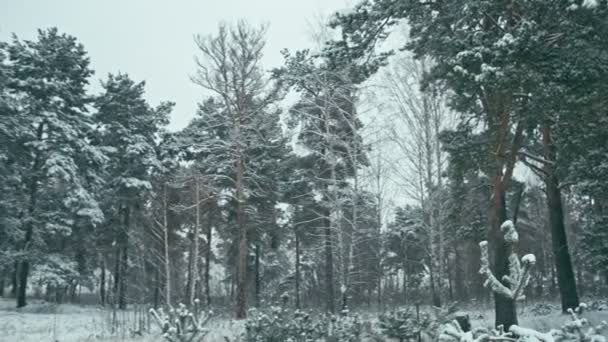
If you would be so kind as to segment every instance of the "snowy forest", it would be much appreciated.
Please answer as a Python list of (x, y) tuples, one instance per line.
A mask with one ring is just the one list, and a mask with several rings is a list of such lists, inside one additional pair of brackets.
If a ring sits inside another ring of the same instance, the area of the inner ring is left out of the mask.
[(608, 317), (608, 0), (500, 1), (474, 0), (364, 0), (311, 24), (308, 49), (281, 49), (282, 64), (264, 66), (268, 28), (273, 26), (246, 19), (222, 22), (213, 32), (192, 32), (195, 54), (189, 79), (201, 91), (192, 120), (180, 130), (168, 128), (176, 105), (170, 98), (149, 101), (146, 80), (133, 78), (127, 69), (104, 75), (95, 73), (86, 45), (62, 27), (40, 28), (35, 39), (23, 39), (15, 33), (0, 46), (0, 341), (346, 341), (607, 341)]

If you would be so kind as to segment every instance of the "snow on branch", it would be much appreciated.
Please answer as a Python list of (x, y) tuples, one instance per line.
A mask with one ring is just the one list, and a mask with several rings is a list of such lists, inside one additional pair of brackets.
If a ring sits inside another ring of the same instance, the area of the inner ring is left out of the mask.
[(500, 229), (504, 236), (504, 240), (509, 244), (511, 252), (509, 256), (509, 275), (502, 278), (503, 282), (499, 281), (493, 274), (489, 265), (489, 259), (488, 244), (486, 240), (479, 243), (481, 251), (481, 267), (479, 273), (486, 276), (486, 280), (484, 286), (488, 287), (494, 292), (498, 294), (514, 300), (520, 300), (524, 298), (522, 294), (530, 279), (530, 270), (537, 260), (533, 254), (527, 254), (520, 261), (515, 251), (515, 247), (519, 240), (517, 232), (512, 221), (508, 220), (501, 225)]

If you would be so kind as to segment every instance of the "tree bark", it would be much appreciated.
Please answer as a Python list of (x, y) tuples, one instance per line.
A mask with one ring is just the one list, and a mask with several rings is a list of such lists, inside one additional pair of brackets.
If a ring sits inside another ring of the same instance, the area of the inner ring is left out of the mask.
[[(566, 313), (569, 308), (573, 309), (579, 307), (579, 299), (576, 287), (576, 281), (572, 266), (571, 258), (569, 253), (564, 221), (564, 215), (558, 178), (554, 169), (550, 164), (546, 164), (547, 175), (545, 178), (547, 201), (549, 216), (549, 222), (551, 229), (553, 251), (555, 264), (557, 272), (557, 280), (561, 299), (562, 311)], [(545, 124), (543, 128), (543, 144), (545, 152), (545, 159), (552, 161), (556, 161), (556, 151), (552, 141), (550, 128), (549, 124)]]
[(331, 222), (329, 216), (329, 210), (326, 210), (325, 215), (324, 221), (324, 225), (325, 262), (326, 280), (327, 310), (331, 313), (335, 312), (334, 282), (333, 275), (334, 274), (333, 267), (333, 258), (332, 241)]
[(100, 302), (101, 306), (105, 306), (106, 300), (106, 272), (105, 259), (104, 257), (100, 255), (100, 259), (101, 263), (100, 266), (101, 270), (100, 279), (100, 294), (99, 292), (100, 298)]
[(168, 229), (168, 211), (167, 200), (168, 202), (167, 193), (167, 185), (165, 182), (163, 185), (163, 248), (164, 252), (165, 284), (165, 303), (170, 306), (171, 300), (171, 285), (170, 262), (169, 252)]
[(122, 278), (121, 273), (121, 265), (120, 261), (121, 257), (121, 249), (117, 242), (117, 244), (115, 254), (114, 277), (112, 303), (114, 305), (118, 304), (117, 303), (118, 296), (121, 278)]
[(245, 202), (244, 193), (244, 168), (243, 157), (239, 150), (239, 157), (237, 163), (236, 187), (237, 209), (237, 225), (239, 229), (239, 250), (237, 266), (237, 304), (236, 319), (244, 319), (247, 315), (247, 300), (246, 296), (247, 274), (248, 243), (247, 238), (247, 229), (244, 217), (245, 214), (244, 209)]
[(296, 309), (300, 309), (300, 246), (299, 235), (296, 227), (295, 236), (295, 251), (296, 255), (295, 266), (295, 303)]
[(15, 297), (17, 292), (18, 284), (18, 274), (19, 264), (20, 263), (16, 262), (14, 264), (13, 272), (11, 272), (11, 290), (10, 292), (11, 296)]
[[(20, 249), (25, 252), (32, 240), (33, 236), (34, 225), (33, 218), (36, 206), (39, 182), (40, 178), (39, 172), (43, 162), (39, 154), (36, 154), (32, 168), (32, 178), (29, 184), (29, 192), (28, 217), (25, 223), (25, 237)], [(27, 281), (29, 274), (30, 263), (26, 256), (21, 262), (20, 266), (18, 268), (18, 273), (16, 277), (17, 283), (17, 291), (16, 295), (17, 299), (17, 308), (23, 307), (27, 305), (26, 300)], [(37, 140), (39, 141), (43, 138), (45, 125), (43, 121), (37, 128)]]
[(260, 267), (260, 251), (259, 244), (256, 244), (255, 249), (255, 298), (256, 306), (260, 308), (260, 295), (261, 288)]
[[(495, 184), (494, 194), (491, 219), (492, 223), (492, 228), (490, 232), (490, 242), (493, 246), (494, 254), (493, 272), (497, 278), (506, 285), (502, 280), (504, 276), (509, 274), (509, 264), (508, 260), (509, 252), (509, 248), (506, 242), (504, 241), (502, 232), (500, 230), (500, 225), (507, 220), (507, 214), (505, 204), (505, 194), (501, 184)], [(495, 326), (503, 325), (506, 330), (512, 325), (518, 324), (515, 303), (513, 300), (493, 292), (495, 307)]]
[(205, 257), (205, 268), (204, 273), (205, 271), (204, 279), (205, 277), (205, 290), (206, 302), (209, 307), (211, 305), (210, 286), (210, 265), (212, 253), (212, 239), (213, 225), (212, 227), (213, 219), (213, 203), (210, 199), (209, 204), (207, 219), (208, 217), (207, 241), (207, 247)]
[(199, 246), (200, 213), (200, 193), (199, 174), (194, 175), (195, 209), (195, 223), (192, 234), (192, 244), (190, 256), (189, 269), (190, 278), (188, 290), (188, 304), (194, 305), (196, 284), (198, 279), (198, 268)]
[(130, 207), (127, 205), (124, 209), (123, 215), (124, 223), (122, 241), (118, 242), (122, 247), (120, 262), (120, 266), (121, 276), (119, 280), (118, 297), (118, 308), (124, 310), (127, 306), (127, 280), (128, 258), (128, 239), (130, 227)]

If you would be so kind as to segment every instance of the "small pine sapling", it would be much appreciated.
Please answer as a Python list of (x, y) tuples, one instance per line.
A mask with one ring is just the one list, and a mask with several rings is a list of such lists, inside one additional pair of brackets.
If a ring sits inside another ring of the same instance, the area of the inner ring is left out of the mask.
[(212, 315), (212, 311), (204, 311), (200, 306), (200, 301), (195, 298), (193, 311), (191, 311), (181, 302), (177, 309), (171, 307), (166, 313), (162, 308), (158, 310), (150, 309), (150, 313), (160, 328), (165, 339), (170, 342), (202, 342), (209, 331), (205, 327)]

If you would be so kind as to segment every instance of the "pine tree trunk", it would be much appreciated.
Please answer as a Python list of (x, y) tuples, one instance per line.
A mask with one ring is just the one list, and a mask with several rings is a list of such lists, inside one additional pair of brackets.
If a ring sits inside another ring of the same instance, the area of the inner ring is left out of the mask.
[(295, 266), (295, 303), (296, 309), (300, 309), (300, 246), (299, 235), (296, 229), (295, 236), (295, 251), (296, 255)]
[(165, 303), (170, 306), (171, 300), (171, 283), (170, 264), (168, 230), (168, 209), (167, 200), (168, 202), (167, 193), (167, 186), (166, 182), (163, 186), (163, 246), (164, 256), (165, 278)]
[(197, 277), (198, 269), (199, 245), (200, 211), (200, 191), (199, 176), (195, 174), (194, 179), (195, 185), (194, 189), (195, 193), (195, 224), (193, 228), (192, 237), (190, 259), (189, 265), (190, 265), (189, 273), (190, 280), (188, 284), (188, 304), (193, 305), (195, 298), (195, 292), (198, 275)]
[(245, 215), (244, 208), (245, 203), (244, 192), (244, 173), (243, 156), (239, 154), (239, 158), (237, 162), (236, 188), (237, 206), (237, 225), (239, 229), (239, 250), (237, 266), (237, 304), (236, 319), (244, 319), (247, 315), (247, 300), (246, 296), (247, 278), (247, 264), (248, 252), (247, 229), (244, 216)]
[(122, 245), (120, 264), (121, 275), (119, 283), (118, 294), (118, 308), (124, 310), (127, 306), (127, 290), (128, 248), (129, 243), (128, 239), (130, 227), (130, 207), (127, 205), (124, 209), (123, 216), (124, 214), (124, 223), (122, 241), (119, 242), (119, 245)]
[(5, 280), (4, 275), (0, 275), (0, 297), (4, 297)]
[(10, 291), (11, 296), (16, 297), (17, 290), (18, 286), (18, 274), (19, 264), (20, 263), (16, 262), (14, 264), (13, 272), (11, 272), (11, 293)]
[(160, 299), (161, 278), (161, 273), (160, 269), (157, 268), (156, 273), (155, 286), (154, 290), (153, 305), (154, 309), (157, 309), (159, 305)]
[(100, 260), (101, 262), (100, 267), (101, 271), (100, 278), (100, 291), (99, 296), (100, 294), (100, 302), (101, 306), (105, 306), (106, 300), (106, 272), (105, 259), (104, 257), (100, 255)]
[(432, 300), (432, 305), (436, 307), (440, 307), (441, 305), (441, 301), (436, 289), (435, 282), (436, 284), (435, 277), (435, 272), (432, 259), (429, 259), (429, 273), (430, 279), (429, 277)]
[(113, 285), (112, 302), (114, 308), (117, 305), (118, 301), (118, 297), (120, 284), (122, 276), (121, 273), (121, 249), (119, 245), (117, 244), (116, 246), (114, 272), (114, 281)]
[(260, 308), (260, 293), (261, 288), (260, 267), (260, 255), (259, 244), (256, 244), (255, 249), (255, 298), (256, 306)]
[[(505, 192), (502, 188), (501, 175), (498, 175), (498, 185), (495, 180), (491, 214), (492, 228), (490, 232), (489, 241), (493, 246), (494, 253), (493, 273), (500, 281), (504, 276), (509, 274), (509, 264), (508, 262), (509, 250), (508, 246), (504, 240), (500, 227), (503, 222), (507, 220), (507, 214), (505, 204)], [(518, 324), (515, 303), (512, 299), (507, 298), (496, 293), (493, 293), (495, 305), (495, 326), (502, 325), (507, 330), (512, 325)]]
[[(29, 202), (27, 210), (29, 219), (25, 224), (25, 235), (24, 240), (19, 249), (25, 253), (33, 237), (34, 224), (33, 222), (37, 199), (39, 182), (40, 177), (38, 173), (42, 165), (43, 161), (38, 154), (35, 157), (34, 163), (31, 170), (33, 175), (29, 185)], [(17, 290), (16, 296), (17, 300), (17, 308), (26, 306), (26, 298), (27, 282), (29, 274), (30, 263), (26, 256), (26, 259), (22, 260), (17, 270), (16, 280)], [(37, 140), (41, 140), (43, 138), (45, 125), (43, 121), (37, 128)]]
[(212, 241), (213, 225), (212, 227), (213, 219), (213, 203), (210, 199), (209, 203), (208, 216), (207, 215), (208, 220), (207, 239), (207, 248), (205, 256), (205, 273), (204, 277), (205, 285), (205, 290), (206, 302), (209, 307), (211, 305), (210, 286), (210, 265), (212, 253)]
[(325, 225), (324, 228), (325, 259), (326, 283), (326, 292), (327, 310), (331, 313), (335, 312), (334, 282), (333, 275), (334, 274), (333, 267), (333, 258), (332, 241), (331, 222), (329, 216), (329, 209), (324, 212), (325, 217), (323, 220)]
[[(561, 299), (562, 311), (566, 313), (569, 308), (577, 308), (579, 304), (579, 298), (577, 293), (575, 276), (573, 271), (571, 259), (568, 248), (567, 238), (565, 229), (563, 209), (558, 179), (554, 169), (548, 163), (546, 169), (548, 174), (545, 178), (548, 210), (549, 210), (549, 222), (551, 229), (553, 251), (555, 264), (557, 272), (557, 278)], [(543, 128), (543, 143), (545, 151), (545, 159), (552, 161), (556, 161), (556, 152), (553, 144), (549, 125), (545, 124)]]
[(403, 288), (402, 288), (404, 304), (407, 304), (408, 302), (408, 285), (407, 287), (408, 279), (408, 275), (409, 271), (407, 265), (407, 260), (405, 260), (403, 264)]

